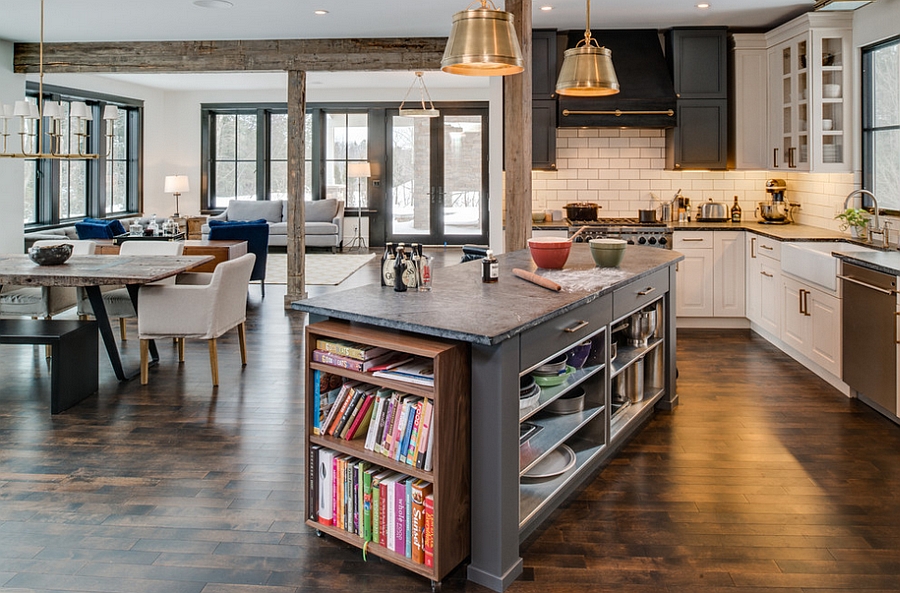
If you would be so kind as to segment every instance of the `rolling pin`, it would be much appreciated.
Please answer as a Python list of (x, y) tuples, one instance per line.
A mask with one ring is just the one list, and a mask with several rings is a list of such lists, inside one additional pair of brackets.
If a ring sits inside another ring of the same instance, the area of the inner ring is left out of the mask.
[(561, 285), (541, 276), (523, 269), (513, 268), (512, 272), (516, 276), (532, 283), (557, 292), (561, 291)]

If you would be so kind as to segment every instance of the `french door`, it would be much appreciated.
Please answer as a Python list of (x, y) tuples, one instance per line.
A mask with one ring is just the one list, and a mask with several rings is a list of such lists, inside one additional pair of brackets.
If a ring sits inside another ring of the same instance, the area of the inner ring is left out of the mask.
[(386, 213), (386, 241), (438, 245), (488, 244), (488, 112), (486, 108), (440, 108), (440, 117), (426, 118), (400, 116), (397, 110), (389, 111), (387, 120)]

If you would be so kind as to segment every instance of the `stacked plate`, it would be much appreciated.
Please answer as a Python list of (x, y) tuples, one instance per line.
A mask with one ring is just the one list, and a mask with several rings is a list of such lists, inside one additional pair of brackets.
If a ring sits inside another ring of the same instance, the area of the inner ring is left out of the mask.
[(536, 384), (541, 387), (550, 387), (558, 385), (564, 382), (570, 373), (576, 370), (572, 367), (567, 365), (567, 355), (564, 353), (545, 363), (532, 372), (532, 376)]
[(520, 378), (520, 411), (537, 405), (540, 398), (541, 390), (540, 386), (537, 385), (534, 379), (531, 375), (526, 375)]

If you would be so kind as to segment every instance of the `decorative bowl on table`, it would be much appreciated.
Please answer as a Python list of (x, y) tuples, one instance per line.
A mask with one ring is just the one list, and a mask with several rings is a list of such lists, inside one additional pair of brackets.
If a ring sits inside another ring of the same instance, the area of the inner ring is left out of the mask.
[(571, 241), (567, 239), (551, 237), (533, 237), (528, 240), (528, 244), (532, 258), (538, 267), (548, 269), (562, 269), (568, 258), (571, 247)]
[(59, 265), (64, 263), (71, 257), (73, 249), (73, 245), (68, 243), (60, 243), (62, 244), (43, 246), (33, 246), (28, 250), (28, 254), (31, 260), (39, 265)]
[(627, 243), (624, 239), (603, 238), (598, 239), (591, 239), (589, 242), (592, 257), (596, 265), (603, 267), (617, 267), (621, 262), (624, 255)]

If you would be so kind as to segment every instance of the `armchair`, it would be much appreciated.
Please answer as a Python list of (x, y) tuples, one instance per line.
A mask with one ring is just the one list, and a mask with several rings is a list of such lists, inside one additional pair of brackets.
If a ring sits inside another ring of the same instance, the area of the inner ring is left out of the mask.
[(210, 275), (192, 274), (192, 280), (202, 282), (208, 278), (209, 282), (204, 284), (146, 285), (141, 287), (139, 293), (140, 314), (137, 319), (140, 342), (141, 374), (141, 384), (147, 384), (149, 379), (149, 339), (174, 338), (179, 339), (179, 363), (184, 361), (183, 339), (187, 338), (208, 339), (211, 372), (213, 386), (218, 386), (218, 363), (216, 339), (231, 329), (237, 327), (241, 354), (242, 366), (247, 364), (245, 335), (246, 305), (249, 279), (256, 259), (255, 254), (249, 253), (236, 259), (220, 263)]
[(269, 238), (269, 227), (264, 220), (250, 221), (226, 221), (210, 220), (209, 240), (242, 240), (248, 242), (248, 253), (252, 253), (257, 257), (249, 280), (259, 280), (261, 287), (261, 295), (265, 297), (265, 280)]

